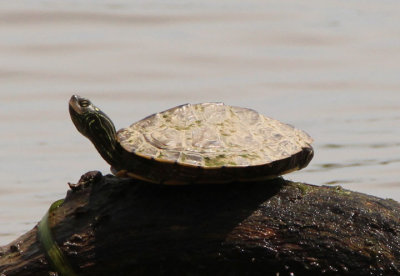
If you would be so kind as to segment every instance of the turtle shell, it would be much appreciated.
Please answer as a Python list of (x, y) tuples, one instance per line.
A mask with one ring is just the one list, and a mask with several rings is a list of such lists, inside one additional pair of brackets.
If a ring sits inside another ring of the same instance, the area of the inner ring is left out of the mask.
[(147, 117), (117, 132), (117, 140), (127, 154), (125, 168), (135, 177), (140, 178), (153, 182), (170, 182), (174, 184), (225, 182), (238, 180), (245, 181), (258, 180), (277, 176), (287, 172), (305, 167), (314, 155), (311, 145), (313, 139), (304, 132), (286, 124), (262, 115), (255, 111), (247, 108), (229, 106), (222, 103), (202, 103), (181, 105)]

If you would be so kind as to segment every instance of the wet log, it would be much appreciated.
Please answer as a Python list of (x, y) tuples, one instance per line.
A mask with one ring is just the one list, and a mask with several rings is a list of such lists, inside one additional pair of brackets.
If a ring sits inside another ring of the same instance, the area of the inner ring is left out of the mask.
[[(98, 172), (90, 172), (82, 176), (78, 184), (71, 184), (63, 204), (49, 214), (49, 224), (55, 241), (77, 275), (329, 275), (400, 275), (400, 204), (393, 200), (386, 200), (336, 187), (323, 187), (287, 181), (281, 178), (261, 183), (239, 183), (211, 185), (175, 186), (162, 186), (129, 179), (120, 179), (110, 175), (103, 176)], [(55, 270), (50, 263), (38, 238), (38, 226), (8, 245), (0, 248), (0, 275), (52, 275)]]

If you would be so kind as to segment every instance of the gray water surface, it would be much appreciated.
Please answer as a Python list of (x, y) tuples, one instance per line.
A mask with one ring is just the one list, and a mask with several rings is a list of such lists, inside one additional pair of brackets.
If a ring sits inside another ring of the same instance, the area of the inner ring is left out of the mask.
[(88, 170), (99, 170), (106, 174), (110, 170), (89, 141), (78, 133), (70, 121), (67, 106), (70, 96), (75, 93), (88, 97), (111, 117), (118, 129), (148, 115), (180, 104), (213, 101), (252, 108), (264, 114), (303, 129), (315, 139), (315, 157), (307, 169), (287, 175), (286, 179), (321, 185), (341, 185), (345, 188), (400, 201), (399, 165), (400, 160), (400, 6), (397, 1), (308, 1), (304, 3), (285, 0), (261, 1), (85, 1), (0, 1), (0, 177), (0, 244), (5, 244), (33, 227), (42, 217), (52, 202), (65, 196), (68, 182), (75, 182)]

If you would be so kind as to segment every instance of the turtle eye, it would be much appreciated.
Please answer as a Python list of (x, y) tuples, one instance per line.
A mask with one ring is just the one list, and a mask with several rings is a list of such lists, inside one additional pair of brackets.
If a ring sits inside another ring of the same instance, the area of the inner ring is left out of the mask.
[(90, 102), (88, 100), (84, 99), (79, 101), (79, 105), (84, 108), (89, 106), (90, 104)]

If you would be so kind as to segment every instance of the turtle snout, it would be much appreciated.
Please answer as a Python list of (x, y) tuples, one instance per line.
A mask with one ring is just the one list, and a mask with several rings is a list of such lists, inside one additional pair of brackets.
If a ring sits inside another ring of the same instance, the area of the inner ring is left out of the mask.
[(77, 95), (73, 95), (70, 99), (69, 104), (70, 109), (72, 108), (75, 112), (79, 114), (83, 114), (85, 112), (86, 108), (89, 108), (91, 104), (91, 103), (88, 99), (81, 97)]

